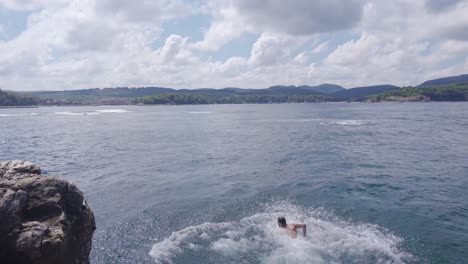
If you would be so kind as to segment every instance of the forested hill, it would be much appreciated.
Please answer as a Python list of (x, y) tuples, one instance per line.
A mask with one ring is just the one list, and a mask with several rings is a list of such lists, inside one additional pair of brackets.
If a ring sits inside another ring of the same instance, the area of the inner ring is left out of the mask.
[(407, 87), (392, 89), (386, 91), (380, 94), (372, 95), (367, 98), (370, 101), (378, 102), (385, 101), (395, 101), (399, 102), (420, 101), (468, 101), (468, 84), (457, 84), (455, 85), (424, 86), (414, 87)]
[[(204, 88), (192, 89), (176, 89), (161, 87), (141, 87), (137, 88), (127, 87), (105, 88), (59, 91), (41, 91), (17, 93), (7, 95), (3, 92), (1, 105), (39, 104), (44, 105), (98, 105), (107, 104), (111, 105), (126, 104), (231, 104), (254, 103), (295, 103), (351, 101), (467, 101), (468, 97), (466, 94), (468, 74), (427, 81), (420, 86), (399, 88), (392, 85), (376, 85), (347, 89), (335, 84), (323, 84), (315, 86), (304, 85), (300, 86), (293, 86), (277, 85), (262, 89), (252, 89), (231, 87), (219, 89)], [(30, 95), (38, 99), (28, 97)], [(26, 95), (21, 97), (17, 94)]]
[(330, 94), (337, 91), (345, 90), (346, 89), (338, 85), (330, 84), (322, 84), (317, 86), (283, 86), (279, 85), (270, 87), (265, 89), (248, 89), (229, 87), (231, 88), (215, 89), (208, 88), (190, 89), (176, 89), (160, 87), (142, 87), (134, 88), (128, 87), (84, 89), (82, 90), (55, 91), (42, 91), (30, 92), (28, 93), (43, 99), (49, 99), (82, 100), (91, 99), (114, 98), (132, 98), (160, 94), (201, 94), (213, 96), (243, 95), (246, 94), (257, 95), (302, 94)]
[(34, 98), (29, 96), (21, 95), (15, 93), (7, 92), (0, 90), (0, 106), (28, 106), (37, 105), (38, 103), (37, 99)]
[(374, 86), (358, 87), (344, 90), (336, 92), (330, 95), (339, 100), (347, 100), (360, 101), (366, 99), (367, 96), (374, 94), (378, 94), (390, 89), (398, 88), (397, 86), (391, 85), (376, 85)]
[(464, 75), (454, 76), (448, 77), (431, 80), (425, 82), (418, 86), (431, 86), (442, 85), (461, 84), (468, 84), (468, 74), (462, 74)]

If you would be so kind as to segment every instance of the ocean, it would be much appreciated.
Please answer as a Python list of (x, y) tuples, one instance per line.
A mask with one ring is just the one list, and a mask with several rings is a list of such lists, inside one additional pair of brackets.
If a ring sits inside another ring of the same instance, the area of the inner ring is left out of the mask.
[[(468, 103), (322, 103), (310, 104), (160, 106), (121, 106), (47, 107), (24, 109), (0, 109), (0, 160), (23, 159), (39, 165), (45, 173), (62, 177), (76, 184), (83, 192), (95, 215), (97, 224), (91, 257), (93, 263), (467, 263), (468, 252)], [(290, 222), (307, 223), (307, 237), (294, 239), (280, 232), (276, 224), (278, 216), (284, 216)]]

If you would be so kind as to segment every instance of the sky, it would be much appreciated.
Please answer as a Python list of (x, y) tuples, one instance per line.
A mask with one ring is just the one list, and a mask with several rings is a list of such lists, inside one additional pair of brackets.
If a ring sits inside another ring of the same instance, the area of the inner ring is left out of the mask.
[(381, 84), (392, 84), (401, 86), (416, 85), (428, 79), (468, 73), (468, 0), (266, 0), (260, 1), (242, 0), (45, 0), (0, 0), (0, 90), (61, 90), (91, 88), (152, 86), (178, 88), (220, 88), (224, 87), (263, 88), (275, 85), (317, 85), (323, 83), (339, 84), (347, 88)]

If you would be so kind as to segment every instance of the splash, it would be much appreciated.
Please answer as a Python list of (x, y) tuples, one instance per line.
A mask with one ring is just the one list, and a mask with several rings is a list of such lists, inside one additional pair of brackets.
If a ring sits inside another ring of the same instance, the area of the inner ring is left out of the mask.
[[(283, 203), (276, 205), (265, 205), (265, 212), (260, 212), (235, 222), (209, 223), (189, 227), (173, 233), (167, 238), (154, 245), (149, 253), (157, 263), (184, 263), (188, 262), (219, 263), (402, 263), (413, 257), (401, 249), (402, 239), (375, 225), (353, 223), (339, 219), (322, 209), (307, 209), (295, 206), (288, 203)], [(276, 225), (276, 218), (280, 216), (286, 216), (289, 222), (302, 222), (307, 224), (308, 230), (308, 237), (294, 239), (281, 232)]]

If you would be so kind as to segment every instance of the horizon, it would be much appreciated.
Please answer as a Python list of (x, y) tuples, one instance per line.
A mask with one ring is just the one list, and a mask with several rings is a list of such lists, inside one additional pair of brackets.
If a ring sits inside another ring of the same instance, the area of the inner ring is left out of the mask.
[(12, 91), (59, 91), (104, 88), (129, 87), (133, 88), (152, 87), (179, 89), (197, 89), (201, 87), (220, 89), (231, 87), (246, 89), (260, 89), (278, 85), (315, 86), (326, 83), (339, 85), (347, 89), (375, 85), (416, 86), (428, 80), (468, 73), (468, 39), (465, 32), (468, 27), (468, 0), (438, 1), (434, 0), (396, 1), (389, 3), (383, 1), (355, 0), (312, 1), (296, 0), (287, 5), (273, 0), (256, 3), (245, 0), (238, 1), (208, 0), (187, 0), (144, 2), (139, 3), (122, 1), (14, 0), (0, 0), (0, 89)]

